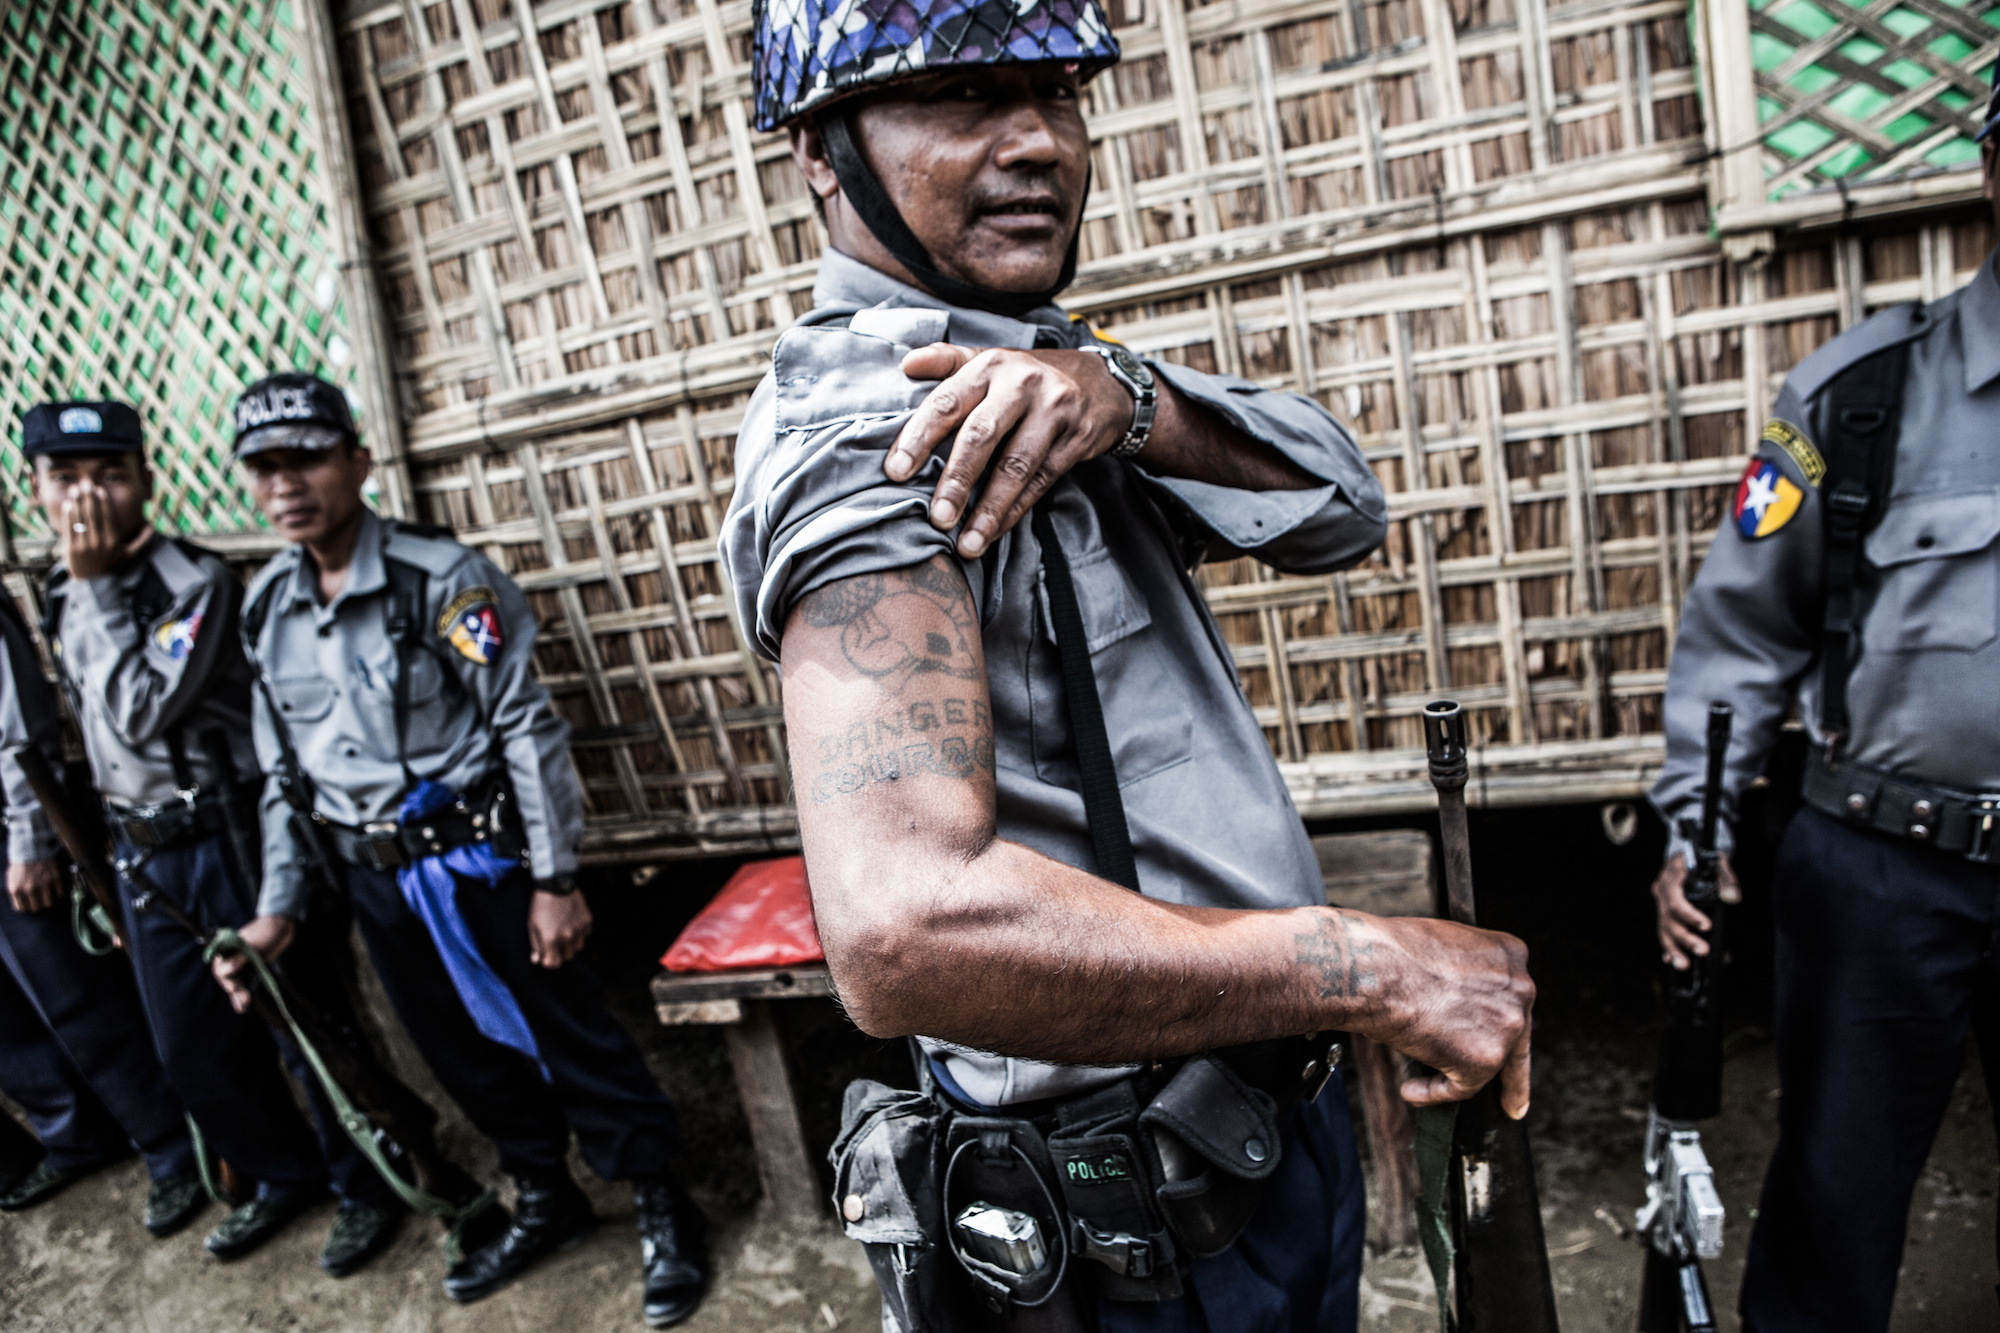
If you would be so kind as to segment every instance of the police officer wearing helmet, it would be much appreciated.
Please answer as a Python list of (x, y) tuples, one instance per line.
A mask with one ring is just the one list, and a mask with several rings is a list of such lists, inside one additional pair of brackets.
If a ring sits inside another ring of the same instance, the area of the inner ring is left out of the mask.
[[(100, 942), (88, 953), (76, 935), (58, 864), (60, 846), (15, 754), (32, 744), (61, 769), (60, 711), (24, 618), (12, 598), (0, 593), (0, 785), (5, 791), (7, 892), (0, 896), (0, 1088), (26, 1112), (42, 1143), (11, 1165), (0, 1152), (0, 1212), (41, 1204), (84, 1175), (141, 1149), (152, 1181), (145, 1212), (145, 1227), (156, 1236), (171, 1235), (192, 1221), (206, 1205), (183, 1110), (161, 1069), (127, 962)], [(43, 404), (31, 409), (24, 420), (23, 443), (30, 451), (47, 447), (51, 437), (76, 438), (122, 416), (120, 404)]]
[(923, 1096), (863, 1083), (850, 1088), (835, 1190), (849, 1233), (869, 1247), (890, 1328), (1353, 1329), (1364, 1213), (1360, 1174), (1326, 1035), (1362, 1031), (1444, 1071), (1405, 1088), (1420, 1103), (1466, 1096), (1498, 1074), (1511, 1115), (1527, 1110), (1531, 987), (1518, 940), (1434, 921), (1386, 921), (1327, 907), (1314, 853), (1188, 564), (1245, 551), (1280, 569), (1319, 574), (1352, 565), (1383, 539), (1384, 496), (1351, 436), (1315, 401), (1131, 355), (1053, 304), (1074, 271), (1090, 150), (1081, 90), (1119, 54), (1096, 0), (954, 5), (911, 24), (908, 7), (765, 0), (755, 18), (758, 123), (784, 128), (831, 233), (810, 313), (782, 337), (745, 414), (721, 555), (758, 650), (782, 664), (791, 760), (818, 927), (847, 1013), (871, 1035), (921, 1035)]
[[(55, 403), (31, 410), (24, 451), (33, 462), (37, 497), (60, 539), (60, 561), (47, 580), (44, 629), (72, 708), (120, 857), (142, 866), (145, 882), (209, 928), (241, 925), (254, 915), (254, 884), (234, 853), (229, 821), (255, 822), (256, 758), (248, 739), (250, 678), (234, 633), (243, 586), (219, 557), (158, 532), (143, 516), (151, 491), (137, 412), (123, 403)], [(320, 1256), (323, 1268), (337, 1277), (357, 1270), (393, 1239), (403, 1208), (345, 1135), (294, 1046), (275, 1043), (264, 1023), (235, 1013), (210, 979), (198, 940), (162, 913), (136, 907), (142, 888), (124, 876), (124, 936), (161, 1062), (175, 1091), (215, 1152), (255, 1183), (255, 1191), (207, 1239), (208, 1250), (226, 1260), (248, 1254), (325, 1196), (330, 1174), (342, 1208)], [(314, 1120), (299, 1113), (281, 1063), (305, 1085)]]
[[(1723, 812), (1764, 768), (1782, 721), (1795, 706), (1812, 740), (1800, 809), (1780, 846), (1775, 878), (1780, 1134), (1752, 1231), (1740, 1307), (1746, 1330), (1883, 1330), (1890, 1319), (1912, 1193), (1962, 1067), (1968, 1027), (1992, 1002), (2000, 908), (1995, 812), (2000, 812), (2000, 735), (1991, 703), (2000, 654), (2000, 281), (1991, 255), (1968, 286), (1932, 304), (1892, 307), (1834, 339), (1792, 370), (1685, 605), (1667, 686), (1668, 759), (1652, 800), (1673, 829), (1700, 807), (1706, 713), (1712, 700), (1732, 703), (1739, 718), (1729, 757)], [(1707, 950), (1708, 921), (1683, 894), (1689, 848), (1678, 833), (1656, 886), (1661, 943), (1670, 964)], [(1981, 136), (1986, 195), (2000, 216), (1999, 94)], [(1988, 1050), (1987, 1077), (2000, 1072), (2000, 1050)], [(1725, 865), (1724, 898), (1739, 896)]]
[[(520, 588), (488, 560), (440, 531), (380, 518), (362, 502), (371, 463), (338, 390), (312, 376), (286, 373), (253, 385), (236, 405), (237, 451), (265, 517), (293, 544), (270, 562), (249, 593), (244, 638), (261, 678), (255, 742), (271, 777), (262, 803), (267, 855), (258, 917), (242, 934), (269, 957), (281, 956), (306, 911), (307, 866), (325, 856), (346, 888), (383, 987), (434, 1074), (492, 1142), (520, 1190), (512, 1228), (450, 1269), (445, 1290), (457, 1301), (479, 1300), (597, 1221), (565, 1163), (571, 1131), (601, 1177), (632, 1180), (643, 1244), (646, 1321), (657, 1328), (681, 1322), (698, 1306), (707, 1277), (703, 1218), (669, 1168), (675, 1140), (672, 1111), (629, 1036), (610, 1018), (577, 954), (592, 922), (573, 880), (582, 839), (583, 793), (568, 754), (568, 728), (531, 672), (537, 620)], [(217, 968), (233, 988), (240, 984), (226, 962)]]

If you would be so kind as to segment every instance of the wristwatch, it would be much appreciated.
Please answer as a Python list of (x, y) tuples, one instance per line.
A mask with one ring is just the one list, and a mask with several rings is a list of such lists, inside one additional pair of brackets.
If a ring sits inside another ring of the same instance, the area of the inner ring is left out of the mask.
[(1093, 343), (1080, 349), (1102, 357), (1110, 374), (1132, 394), (1134, 399), (1134, 413), (1130, 429), (1108, 452), (1112, 457), (1129, 458), (1137, 454), (1148, 442), (1157, 407), (1157, 390), (1155, 377), (1145, 362), (1125, 347), (1114, 344)]
[(564, 874), (547, 879), (538, 879), (533, 882), (533, 887), (536, 892), (550, 894), (556, 896), (568, 896), (576, 892), (578, 887), (574, 875)]

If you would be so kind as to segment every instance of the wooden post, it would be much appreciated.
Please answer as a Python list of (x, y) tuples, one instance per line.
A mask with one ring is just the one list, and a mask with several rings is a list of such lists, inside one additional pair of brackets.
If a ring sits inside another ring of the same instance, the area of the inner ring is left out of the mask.
[(1379, 1244), (1389, 1250), (1409, 1248), (1417, 1244), (1415, 1204), (1418, 1186), (1413, 1146), (1414, 1113), (1400, 1095), (1400, 1061), (1393, 1051), (1364, 1037), (1350, 1034), (1348, 1041), (1349, 1060), (1360, 1094), (1380, 1227)]
[(307, 0), (298, 10), (304, 53), (309, 66), (313, 117), (329, 192), (328, 207), (357, 361), (355, 380), (363, 405), (363, 435), (383, 479), (382, 506), (392, 517), (418, 518), (416, 494), (404, 447), (404, 432), (393, 377), (395, 351), (375, 272), (375, 262), (364, 213), (338, 55), (335, 21), (327, 0)]
[(749, 1124), (766, 1202), (781, 1217), (800, 1219), (816, 1217), (825, 1210), (818, 1189), (818, 1178), (808, 1155), (783, 1046), (769, 1000), (743, 1000), (741, 1021), (724, 1027), (741, 1102)]

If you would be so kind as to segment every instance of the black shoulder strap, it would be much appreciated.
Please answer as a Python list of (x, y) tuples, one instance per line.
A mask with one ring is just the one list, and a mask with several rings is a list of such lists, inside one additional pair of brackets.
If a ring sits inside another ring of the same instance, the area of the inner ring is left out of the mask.
[(67, 597), (67, 583), (57, 587), (51, 578), (43, 587), (43, 606), (38, 626), (52, 654), (57, 652), (57, 644)]
[(280, 757), (274, 773), (286, 802), (302, 814), (312, 815), (314, 802), (310, 779), (303, 769), (287, 722), (272, 691), (266, 671), (257, 655), (262, 633), (279, 585), (287, 580), (275, 578), (268, 581), (243, 610), (242, 625), (246, 649), (251, 658), (250, 667), (271, 719)]
[(416, 522), (408, 520), (397, 519), (391, 521), (395, 530), (419, 537), (435, 539), (455, 539), (456, 535), (454, 530), (448, 526)]
[(1140, 887), (1130, 835), (1090, 657), (1090, 649), (1070, 568), (1045, 507), (1033, 510), (1032, 529), (1041, 549), (1050, 610), (1063, 676), (1065, 697), (1080, 774), (1080, 784), (1099, 875), (1137, 892)]
[[(130, 612), (143, 638), (151, 634), (154, 625), (173, 605), (174, 595), (149, 554), (142, 554), (139, 582), (133, 590), (129, 605)], [(176, 790), (184, 800), (191, 801), (198, 793), (198, 784), (188, 756), (184, 726), (174, 725), (166, 728), (163, 733)]]
[(1909, 353), (1907, 342), (1879, 351), (1847, 368), (1831, 383), (1826, 414), (1827, 423), (1824, 531), (1824, 607), (1822, 631), (1820, 720), (1829, 758), (1836, 758), (1849, 729), (1847, 685), (1853, 662), (1854, 588), (1863, 537), (1879, 523), (1891, 491)]
[(413, 652), (418, 646), (428, 574), (422, 567), (384, 556), (384, 567), (389, 593), (385, 626), (388, 637), (396, 647), (397, 667), (393, 700), (398, 760), (403, 772), (407, 789), (416, 787), (417, 779), (407, 760), (407, 734), (410, 711), (410, 680)]

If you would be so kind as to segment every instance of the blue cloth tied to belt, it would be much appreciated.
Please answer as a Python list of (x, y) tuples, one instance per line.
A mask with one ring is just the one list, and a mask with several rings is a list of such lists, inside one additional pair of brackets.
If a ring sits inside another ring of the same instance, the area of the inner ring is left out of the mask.
[[(397, 870), (397, 883), (408, 905), (427, 927), (454, 987), (481, 1035), (524, 1054), (535, 1062), (546, 1082), (551, 1077), (517, 1000), (482, 955), (455, 903), (459, 877), (493, 887), (518, 868), (518, 861), (500, 856), (488, 841), (457, 846)], [(399, 823), (406, 826), (454, 806), (459, 796), (445, 785), (425, 779), (407, 796), (399, 812)]]

